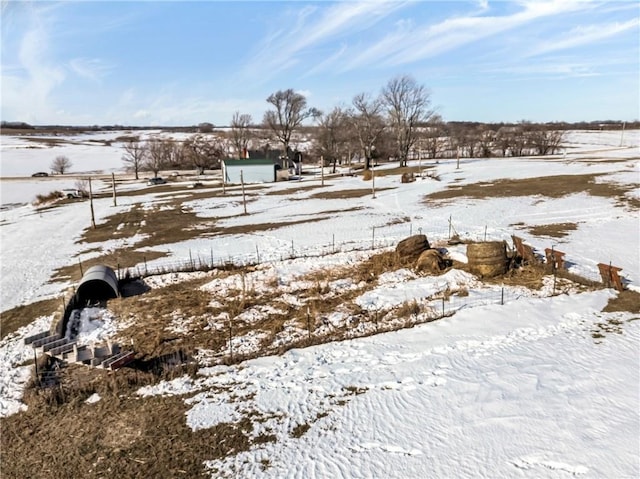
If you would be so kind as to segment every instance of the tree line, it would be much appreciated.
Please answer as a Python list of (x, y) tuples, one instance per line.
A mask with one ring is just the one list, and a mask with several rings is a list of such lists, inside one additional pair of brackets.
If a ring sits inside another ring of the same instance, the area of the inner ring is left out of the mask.
[[(250, 150), (253, 157), (266, 157), (268, 152), (277, 147), (283, 167), (287, 167), (299, 149), (303, 149), (308, 162), (323, 161), (325, 165), (359, 162), (367, 170), (376, 161), (395, 161), (406, 167), (408, 160), (465, 157), (497, 157), (557, 154), (566, 131), (579, 125), (564, 123), (534, 123), (526, 121), (511, 123), (445, 122), (431, 104), (431, 94), (427, 88), (407, 74), (392, 79), (377, 92), (362, 92), (355, 95), (349, 104), (336, 106), (325, 113), (309, 105), (304, 95), (291, 89), (274, 92), (266, 100), (269, 106), (260, 123), (247, 113), (235, 112), (227, 129), (216, 128), (212, 123), (200, 123), (195, 133), (180, 141), (160, 137), (143, 140), (138, 137), (121, 138), (124, 164), (138, 178), (140, 171), (150, 171), (156, 176), (164, 169), (195, 169), (201, 174), (207, 169), (218, 169), (225, 158), (246, 158)], [(578, 124), (587, 129), (592, 123)]]

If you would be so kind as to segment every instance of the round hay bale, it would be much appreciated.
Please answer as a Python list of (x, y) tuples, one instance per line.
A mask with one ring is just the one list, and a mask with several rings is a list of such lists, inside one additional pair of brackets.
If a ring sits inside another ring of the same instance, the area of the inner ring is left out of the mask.
[(467, 245), (467, 253), (469, 268), (471, 272), (482, 277), (492, 277), (505, 274), (508, 267), (508, 261), (505, 242), (492, 241), (494, 242), (472, 243)]
[(425, 234), (421, 234), (419, 235), (415, 235), (404, 239), (399, 242), (396, 248), (396, 253), (399, 261), (403, 263), (412, 263), (416, 261), (422, 253), (431, 248)]
[(444, 259), (437, 249), (429, 249), (422, 252), (415, 264), (415, 270), (419, 272), (437, 274), (447, 267), (446, 266)]

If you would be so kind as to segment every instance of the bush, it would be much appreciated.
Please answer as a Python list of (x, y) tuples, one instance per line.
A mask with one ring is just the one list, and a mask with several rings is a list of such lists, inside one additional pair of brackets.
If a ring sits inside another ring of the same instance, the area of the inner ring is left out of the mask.
[(36, 195), (36, 199), (35, 204), (38, 205), (52, 202), (57, 200), (61, 198), (62, 197), (62, 193), (60, 191), (56, 190), (44, 195), (40, 194)]

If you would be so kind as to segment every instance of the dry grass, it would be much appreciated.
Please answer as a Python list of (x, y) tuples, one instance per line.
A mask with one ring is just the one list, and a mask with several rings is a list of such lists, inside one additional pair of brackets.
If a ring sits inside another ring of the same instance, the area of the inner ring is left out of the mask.
[(640, 314), (640, 293), (632, 290), (624, 290), (618, 294), (615, 298), (611, 298), (603, 310), (603, 312), (628, 312), (636, 314)]
[(16, 331), (20, 328), (29, 324), (39, 317), (50, 315), (59, 309), (62, 309), (62, 299), (54, 298), (56, 299), (50, 299), (38, 301), (25, 305), (18, 306), (2, 312), (0, 315), (0, 339)]
[[(212, 428), (192, 431), (185, 422), (186, 405), (181, 397), (169, 397), (137, 398), (133, 392), (141, 385), (134, 380), (128, 385), (128, 376), (136, 375), (135, 371), (123, 369), (111, 374), (81, 367), (95, 376), (92, 383), (83, 382), (82, 395), (68, 388), (65, 397), (74, 399), (57, 404), (47, 403), (46, 396), (52, 394), (46, 390), (39, 392), (32, 391), (27, 411), (2, 420), (2, 476), (19, 479), (37, 476), (98, 478), (115, 476), (123, 478), (152, 477), (164, 478), (205, 476), (203, 462), (248, 450), (254, 441), (249, 437), (254, 425), (247, 417), (235, 423), (224, 423)], [(86, 404), (83, 399), (95, 388), (102, 398), (97, 404)], [(112, 383), (118, 383), (113, 389), (108, 386)]]
[(566, 222), (564, 223), (556, 223), (552, 224), (531, 226), (527, 228), (529, 233), (535, 236), (546, 236), (556, 238), (561, 238), (566, 236), (572, 231), (577, 230), (578, 224), (571, 222)]
[(616, 199), (618, 203), (636, 209), (640, 208), (640, 200), (625, 196), (626, 193), (638, 187), (638, 185), (621, 185), (616, 183), (598, 182), (596, 181), (607, 176), (603, 174), (586, 174), (584, 175), (562, 175), (521, 179), (504, 179), (491, 182), (482, 182), (465, 185), (453, 185), (445, 190), (432, 193), (426, 196), (426, 200), (449, 200), (462, 197), (479, 199), (501, 197), (544, 196), (552, 198), (558, 198), (572, 194), (584, 192), (594, 196)]
[[(344, 199), (359, 198), (367, 196), (372, 195), (372, 191), (371, 187), (366, 189), (348, 189), (337, 191), (319, 192), (312, 195), (309, 197), (316, 199)], [(387, 190), (391, 189), (393, 188), (380, 188), (376, 189), (376, 193)]]
[[(294, 186), (286, 185), (289, 186), (285, 189), (277, 189), (279, 190), (272, 189), (266, 192), (265, 195), (271, 196), (290, 195), (288, 194), (310, 191), (323, 187), (321, 184), (306, 184), (302, 183), (304, 184)], [(332, 185), (325, 180), (325, 187)]]

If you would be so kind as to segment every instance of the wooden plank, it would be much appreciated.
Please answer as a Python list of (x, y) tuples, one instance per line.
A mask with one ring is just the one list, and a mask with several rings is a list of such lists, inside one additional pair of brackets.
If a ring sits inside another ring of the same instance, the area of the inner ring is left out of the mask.
[(132, 351), (125, 351), (103, 362), (102, 365), (105, 368), (110, 368), (111, 370), (115, 370), (120, 368), (133, 361), (135, 357), (135, 353)]
[(34, 341), (42, 339), (47, 337), (51, 335), (52, 334), (48, 331), (43, 331), (41, 332), (36, 334), (28, 337), (24, 339), (24, 344), (28, 345), (34, 342)]
[(598, 266), (599, 270), (602, 280), (603, 284), (607, 287), (615, 287), (615, 289), (619, 291), (623, 291), (624, 287), (622, 283), (622, 280), (618, 273), (623, 269), (609, 264), (599, 263)]
[(53, 334), (37, 340), (32, 342), (32, 346), (36, 348), (41, 347), (46, 344), (59, 340), (61, 336), (58, 334)]

